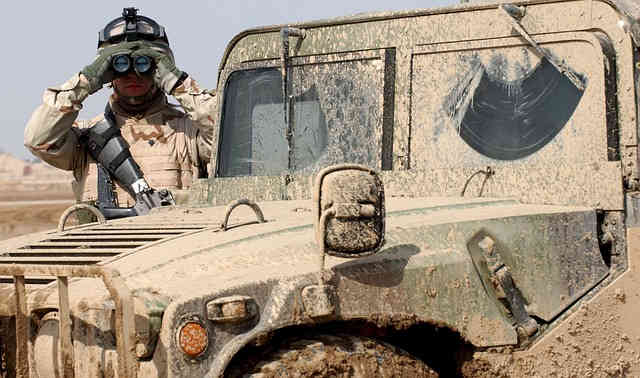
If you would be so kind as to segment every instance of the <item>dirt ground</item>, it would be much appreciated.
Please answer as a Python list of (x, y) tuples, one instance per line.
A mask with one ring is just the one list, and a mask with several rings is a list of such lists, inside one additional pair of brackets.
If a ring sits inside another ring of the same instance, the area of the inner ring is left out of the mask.
[(46, 230), (56, 228), (59, 217), (63, 211), (74, 203), (71, 194), (67, 192), (14, 192), (9, 194), (3, 193), (0, 197), (0, 240), (33, 232)]

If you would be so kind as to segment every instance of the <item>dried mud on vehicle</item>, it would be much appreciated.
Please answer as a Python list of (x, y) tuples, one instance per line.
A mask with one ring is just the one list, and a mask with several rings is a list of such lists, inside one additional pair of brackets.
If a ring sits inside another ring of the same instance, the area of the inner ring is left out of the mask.
[(628, 0), (538, 0), (510, 4), (476, 3), (447, 8), (371, 14), (243, 31), (230, 41), (219, 68), (211, 176), (174, 195), (178, 205), (153, 208), (149, 214), (30, 234), (0, 242), (0, 342), (6, 375), (102, 377), (342, 376), (596, 377), (640, 375), (640, 332), (634, 320), (640, 311), (640, 170), (638, 158), (638, 110), (640, 87), (640, 6)]

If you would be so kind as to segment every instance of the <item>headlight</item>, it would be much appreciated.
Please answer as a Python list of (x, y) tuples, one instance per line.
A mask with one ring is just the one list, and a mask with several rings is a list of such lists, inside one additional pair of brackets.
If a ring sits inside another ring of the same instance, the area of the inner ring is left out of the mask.
[(178, 329), (177, 336), (177, 343), (184, 354), (191, 359), (195, 359), (204, 354), (207, 349), (209, 340), (208, 332), (206, 326), (197, 318), (196, 317), (185, 320)]

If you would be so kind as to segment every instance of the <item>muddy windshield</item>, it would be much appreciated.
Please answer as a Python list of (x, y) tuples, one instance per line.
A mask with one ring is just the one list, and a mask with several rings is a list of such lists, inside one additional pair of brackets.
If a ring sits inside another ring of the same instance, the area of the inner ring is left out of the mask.
[[(360, 80), (358, 76), (344, 74), (348, 71), (344, 66), (348, 64), (358, 68), (358, 62), (297, 66), (293, 71), (291, 80), (295, 83), (291, 98), (291, 140), (287, 141), (287, 126), (285, 122), (282, 94), (282, 78), (279, 68), (266, 68), (237, 71), (230, 74), (225, 88), (224, 105), (221, 126), (221, 138), (218, 156), (218, 176), (224, 177), (241, 176), (274, 176), (289, 172), (305, 174), (312, 173), (330, 164), (346, 162), (373, 165), (377, 164), (378, 158), (374, 151), (380, 148), (370, 124), (377, 123), (378, 116), (369, 113), (377, 113), (378, 103), (377, 98), (362, 100), (370, 94), (354, 90), (354, 82)], [(348, 94), (343, 101), (334, 102), (339, 95), (336, 91)]]
[[(286, 136), (286, 125), (284, 119), (284, 108), (282, 98), (282, 79), (279, 71), (275, 69), (262, 69), (260, 70), (238, 71), (231, 75), (226, 89), (225, 108), (223, 124), (219, 172), (221, 176), (262, 175), (277, 175), (288, 170), (289, 160), (289, 147)], [(327, 142), (327, 128), (316, 95), (306, 98), (296, 98), (294, 117), (298, 127), (293, 138), (293, 157), (296, 167), (303, 168), (314, 162), (325, 149)]]

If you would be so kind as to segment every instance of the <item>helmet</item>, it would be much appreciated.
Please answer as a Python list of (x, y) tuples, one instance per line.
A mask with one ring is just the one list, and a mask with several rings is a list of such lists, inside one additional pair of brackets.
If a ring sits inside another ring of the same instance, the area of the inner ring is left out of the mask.
[(103, 29), (99, 31), (98, 42), (98, 48), (102, 47), (105, 45), (116, 44), (125, 41), (131, 41), (144, 40), (151, 41), (163, 44), (168, 48), (169, 44), (164, 27), (163, 27), (150, 18), (143, 16), (137, 14), (138, 9), (134, 8), (123, 8), (122, 17), (118, 17), (107, 24)]
[[(164, 52), (173, 60), (174, 56), (169, 45), (168, 39), (164, 28), (156, 22), (150, 18), (136, 14), (139, 10), (135, 8), (124, 8), (121, 16), (109, 22), (103, 29), (99, 31), (98, 40), (98, 49), (99, 51), (104, 47), (124, 42), (143, 41), (148, 41), (151, 48)], [(119, 104), (130, 111), (139, 113), (161, 93), (154, 84), (153, 88), (144, 95), (134, 97), (126, 96), (119, 92), (117, 86), (113, 86), (115, 92), (120, 98)]]

